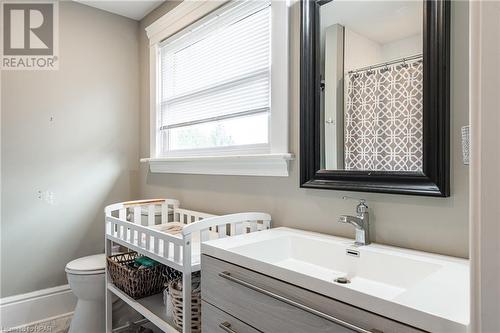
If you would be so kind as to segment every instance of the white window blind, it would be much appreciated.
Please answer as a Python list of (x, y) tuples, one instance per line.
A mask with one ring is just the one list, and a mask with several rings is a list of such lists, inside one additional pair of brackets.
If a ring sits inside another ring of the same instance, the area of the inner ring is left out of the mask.
[(271, 11), (270, 2), (258, 1), (235, 2), (221, 8), (214, 14), (203, 19), (190, 29), (181, 32), (163, 42), (160, 47), (160, 111), (159, 118), (160, 146), (164, 155), (174, 151), (253, 146), (263, 147), (269, 144), (269, 132), (268, 128), (271, 100), (270, 94), (271, 48)]

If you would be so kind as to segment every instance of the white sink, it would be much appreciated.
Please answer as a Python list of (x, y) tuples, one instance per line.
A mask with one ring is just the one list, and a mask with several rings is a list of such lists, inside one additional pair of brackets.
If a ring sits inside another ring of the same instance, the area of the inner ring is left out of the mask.
[[(358, 247), (354, 246), (353, 240), (286, 228), (277, 228), (266, 231), (206, 242), (202, 246), (202, 252), (243, 266), (271, 276), (389, 317), (394, 318), (433, 332), (465, 332), (469, 321), (469, 272), (467, 260), (374, 244)], [(350, 283), (342, 284), (334, 281), (340, 277), (347, 278)]]

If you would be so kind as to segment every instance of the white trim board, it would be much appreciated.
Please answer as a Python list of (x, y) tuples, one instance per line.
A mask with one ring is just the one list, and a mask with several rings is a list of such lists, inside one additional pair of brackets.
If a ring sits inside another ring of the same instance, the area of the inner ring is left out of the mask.
[(499, 217), (500, 211), (500, 179), (497, 174), (500, 167), (500, 136), (499, 132), (500, 122), (500, 101), (498, 97), (500, 86), (500, 24), (500, 4), (496, 1), (470, 1), (469, 10), (470, 90), (470, 106), (469, 111), (471, 130), (471, 158), (469, 196), (470, 200), (469, 216), (470, 230), (471, 286), (471, 319), (470, 332), (500, 332), (500, 263), (499, 259), (500, 247), (499, 241), (500, 233)]
[(227, 2), (229, 0), (219, 0), (215, 1), (184, 1), (166, 14), (145, 28), (151, 46), (156, 44), (196, 21)]
[(0, 299), (0, 326), (4, 329), (12, 328), (22, 326), (67, 314), (74, 311), (76, 305), (77, 299), (72, 292), (68, 284), (55, 287), (3, 298)]
[(144, 158), (140, 161), (149, 163), (151, 173), (157, 173), (199, 174), (222, 175), (263, 176), (276, 176), (287, 177), (289, 174), (289, 161), (294, 159), (293, 154), (263, 154), (261, 155), (244, 155), (216, 156), (198, 157), (200, 156), (188, 157), (154, 158)]

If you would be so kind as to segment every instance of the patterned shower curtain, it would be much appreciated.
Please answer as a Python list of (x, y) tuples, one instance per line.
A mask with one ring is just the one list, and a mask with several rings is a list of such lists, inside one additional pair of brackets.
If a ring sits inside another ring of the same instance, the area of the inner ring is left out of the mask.
[(388, 66), (356, 73), (351, 73), (346, 76), (347, 92), (345, 118), (345, 170), (408, 171), (422, 171), (422, 127), (423, 103), (422, 99), (423, 85), (423, 65), (421, 59), (416, 60), (398, 63)]

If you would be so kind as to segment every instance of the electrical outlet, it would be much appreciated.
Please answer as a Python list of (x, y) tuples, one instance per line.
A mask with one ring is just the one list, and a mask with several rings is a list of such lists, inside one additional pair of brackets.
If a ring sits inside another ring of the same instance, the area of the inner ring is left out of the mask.
[(50, 205), (55, 205), (55, 196), (54, 192), (46, 190), (45, 191), (39, 190), (37, 192), (37, 198), (42, 201)]

